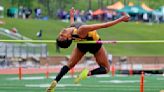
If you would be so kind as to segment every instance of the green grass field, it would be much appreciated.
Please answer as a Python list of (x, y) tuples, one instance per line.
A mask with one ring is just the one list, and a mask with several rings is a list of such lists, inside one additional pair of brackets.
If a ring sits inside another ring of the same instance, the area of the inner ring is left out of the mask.
[[(164, 35), (163, 37), (164, 31), (164, 24), (152, 24), (152, 25), (144, 23), (128, 22), (130, 23), (121, 23), (112, 27), (106, 29), (102, 29), (98, 31), (103, 41), (104, 40), (164, 40)], [(66, 23), (59, 21), (61, 20), (52, 20), (46, 21), (40, 20), (36, 20), (28, 19), (30, 20), (15, 19), (5, 18), (7, 19), (3, 19), (6, 23), (7, 24), (3, 25), (0, 26), (9, 29), (15, 27), (17, 28), (19, 33), (35, 40), (37, 39), (36, 34), (41, 28), (43, 31), (43, 35), (42, 39), (45, 40), (55, 40), (57, 36), (61, 29), (68, 26), (69, 24), (70, 23)], [(110, 53), (111, 53), (116, 56), (125, 56), (123, 55), (132, 56), (163, 56), (164, 54), (163, 50), (164, 48), (164, 44), (117, 44), (113, 45), (107, 44), (105, 46), (109, 54)], [(74, 46), (75, 45), (71, 45), (71, 47), (67, 49), (63, 49), (62, 48), (61, 53), (56, 53), (56, 49), (54, 43), (50, 43), (52, 44), (48, 44), (49, 55), (70, 55), (71, 52)], [(0, 35), (0, 39), (10, 39), (6, 37), (4, 37)], [(94, 21), (86, 23), (88, 24), (99, 23), (97, 22), (92, 22)]]
[[(140, 77), (139, 75), (129, 76), (119, 76), (111, 77), (110, 75), (106, 75), (106, 76), (97, 77), (93, 76), (82, 81), (81, 82), (80, 84), (74, 84), (73, 82), (73, 78), (63, 78), (59, 84), (58, 85), (55, 92), (140, 92)], [(42, 74), (38, 75), (24, 75), (22, 80), (18, 80), (18, 76), (16, 75), (0, 75), (0, 92), (45, 92), (46, 87), (48, 86), (52, 79), (55, 75), (51, 75), (49, 79), (43, 78), (46, 77)], [(160, 92), (160, 90), (164, 90), (164, 76), (160, 75), (148, 75), (150, 76), (145, 76), (145, 83), (144, 92)], [(36, 78), (40, 78), (41, 79), (36, 79)]]

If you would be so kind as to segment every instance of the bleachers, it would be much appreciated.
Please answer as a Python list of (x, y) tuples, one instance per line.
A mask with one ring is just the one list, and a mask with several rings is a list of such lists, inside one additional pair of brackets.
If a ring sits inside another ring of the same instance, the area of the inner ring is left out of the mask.
[(21, 44), (17, 43), (18, 44), (14, 43), (0, 43), (0, 56), (13, 57), (20, 57), (24, 58), (29, 57), (47, 57), (48, 53), (47, 49), (47, 45), (45, 44), (35, 44), (21, 43), (23, 44), (19, 43)]

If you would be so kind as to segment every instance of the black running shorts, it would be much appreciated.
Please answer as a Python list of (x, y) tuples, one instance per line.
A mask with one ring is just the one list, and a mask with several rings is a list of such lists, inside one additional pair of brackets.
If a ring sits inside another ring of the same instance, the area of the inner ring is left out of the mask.
[(77, 47), (80, 51), (85, 53), (88, 52), (93, 53), (91, 54), (96, 54), (102, 46), (102, 44), (100, 44), (92, 43), (94, 44), (90, 43), (92, 44), (84, 43), (86, 44), (82, 43), (79, 43), (78, 42)]

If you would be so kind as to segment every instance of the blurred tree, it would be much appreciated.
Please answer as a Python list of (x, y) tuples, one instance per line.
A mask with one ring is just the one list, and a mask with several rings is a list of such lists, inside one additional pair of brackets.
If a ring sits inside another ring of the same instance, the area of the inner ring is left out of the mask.
[(16, 4), (17, 0), (10, 0), (10, 4), (13, 6)]
[(58, 0), (47, 0), (47, 6), (46, 6), (48, 11), (48, 15), (52, 17), (56, 15), (54, 14), (56, 14), (58, 5), (56, 4), (58, 4), (57, 1)]
[(111, 0), (111, 4), (115, 3), (114, 2), (114, 0)]
[(126, 5), (126, 0), (122, 1), (124, 2), (124, 5)]
[(103, 8), (104, 6), (103, 1), (105, 0), (100, 0), (100, 8)]
[(51, 13), (50, 4), (50, 0), (46, 0), (46, 5), (48, 13), (47, 11), (47, 13), (49, 16), (53, 15)]
[(51, 7), (50, 6), (51, 0), (38, 0), (38, 2), (42, 4), (46, 9), (47, 13), (46, 14), (50, 16), (52, 15), (51, 12)]
[(31, 7), (33, 2), (33, 1), (37, 1), (35, 0), (9, 0), (10, 6), (14, 6), (17, 7), (22, 6)]
[(92, 1), (90, 0), (88, 0), (88, 9), (91, 10), (92, 8)]
[(100, 2), (100, 0), (96, 1), (98, 2), (98, 8), (100, 8), (101, 7)]
[(75, 0), (72, 0), (72, 7), (76, 6), (75, 5)]
[(109, 0), (106, 1), (106, 6), (110, 5), (109, 4)]

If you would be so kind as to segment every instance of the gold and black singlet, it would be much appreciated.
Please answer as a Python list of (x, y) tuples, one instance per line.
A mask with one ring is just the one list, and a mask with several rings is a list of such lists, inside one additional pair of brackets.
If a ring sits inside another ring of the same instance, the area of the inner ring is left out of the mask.
[[(83, 53), (89, 52), (93, 54), (94, 54), (99, 51), (100, 47), (101, 49), (102, 44), (98, 44), (94, 43), (90, 44), (91, 43), (84, 43), (86, 44), (82, 43), (78, 43), (77, 46), (77, 47), (80, 51), (85, 52)], [(96, 31), (97, 30), (89, 32), (87, 36), (84, 38), (80, 38), (77, 34), (78, 29), (77, 31), (76, 27), (73, 31), (72, 36), (74, 40), (83, 40), (92, 41), (96, 41), (100, 40), (100, 38)]]

